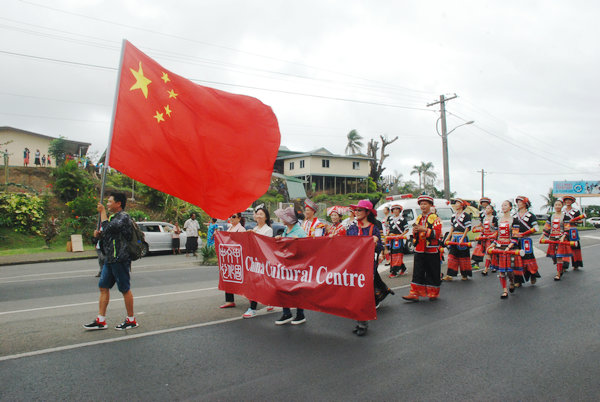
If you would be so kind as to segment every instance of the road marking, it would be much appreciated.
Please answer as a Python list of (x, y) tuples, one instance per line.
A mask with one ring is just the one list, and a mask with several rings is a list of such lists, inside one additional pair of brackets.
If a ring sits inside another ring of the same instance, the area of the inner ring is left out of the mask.
[[(21, 313), (54, 309), (72, 307), (94, 304), (98, 304), (98, 300), (95, 301), (61, 305), (41, 307), (36, 308), (19, 310), (0, 312), (0, 315), (14, 314)], [(218, 289), (218, 287), (212, 287), (208, 288), (196, 289), (189, 290), (164, 293), (149, 295), (136, 296), (134, 297), (136, 300), (140, 299), (158, 297), (189, 293), (205, 291)]]
[[(24, 275), (4, 278), (0, 278), (0, 284), (26, 282), (44, 281), (53, 280), (69, 279), (85, 277), (89, 277), (91, 273), (97, 272), (97, 270), (87, 270), (81, 271), (68, 271), (57, 273), (35, 274)], [(165, 272), (179, 270), (183, 270), (202, 269), (203, 267), (196, 266), (194, 267), (171, 268), (160, 270), (151, 270), (141, 271), (133, 267), (132, 274), (143, 273)], [(9, 279), (32, 276), (39, 276), (56, 275), (74, 272), (80, 273), (85, 272), (90, 272), (85, 275), (62, 276), (51, 278), (43, 278), (19, 279), (11, 281), (5, 281), (5, 279)]]
[(153, 331), (131, 335), (127, 334), (127, 336), (123, 337), (87, 342), (45, 349), (0, 357), (0, 361), (12, 360), (26, 357), (30, 357), (62, 351), (76, 349), (103, 344), (118, 342), (141, 338), (184, 330), (198, 328), (230, 322), (243, 319), (241, 316), (231, 318), (208, 322), (167, 329)]
[(581, 235), (581, 237), (586, 238), (595, 239), (600, 240), (600, 236), (585, 235)]

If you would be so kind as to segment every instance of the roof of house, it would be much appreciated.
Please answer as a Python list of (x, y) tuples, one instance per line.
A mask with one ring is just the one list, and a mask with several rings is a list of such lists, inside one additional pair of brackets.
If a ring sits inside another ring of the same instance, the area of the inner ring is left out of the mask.
[[(360, 154), (342, 155), (334, 154), (330, 151), (323, 147), (307, 152), (303, 152), (291, 151), (286, 147), (280, 147), (280, 150), (278, 154), (277, 160), (284, 160), (294, 158), (316, 156), (326, 156), (331, 158), (354, 159), (359, 159), (368, 160), (372, 159), (367, 156), (368, 155)], [(283, 153), (281, 148), (285, 148)]]
[[(5, 132), (13, 132), (30, 135), (36, 136), (47, 139), (51, 140), (58, 139), (58, 138), (29, 131), (12, 127), (6, 126), (2, 126), (0, 129), (0, 133)], [(69, 148), (73, 148), (74, 149), (73, 153), (75, 153), (80, 146), (89, 147), (91, 143), (84, 142), (71, 140), (63, 138)], [(86, 151), (87, 153), (87, 148)]]

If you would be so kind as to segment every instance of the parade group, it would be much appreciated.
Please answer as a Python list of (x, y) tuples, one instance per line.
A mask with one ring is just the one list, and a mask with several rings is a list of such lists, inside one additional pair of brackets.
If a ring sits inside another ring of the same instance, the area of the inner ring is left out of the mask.
[[(406, 274), (404, 258), (408, 242), (412, 242), (414, 247), (413, 273), (408, 294), (401, 297), (409, 302), (418, 302), (422, 297), (434, 301), (439, 298), (441, 281), (451, 281), (460, 274), (462, 280), (467, 281), (475, 268), (484, 263), (482, 275), (487, 276), (490, 272), (498, 272), (503, 299), (527, 282), (534, 285), (540, 277), (531, 236), (539, 231), (536, 216), (528, 210), (532, 205), (527, 197), (517, 196), (514, 202), (506, 200), (501, 203), (500, 211), (495, 211), (489, 198), (482, 198), (480, 202), (481, 210), (477, 225), (473, 225), (472, 216), (465, 211), (469, 203), (461, 198), (450, 200), (455, 212), (450, 220), (451, 228), (447, 234), (443, 233), (441, 219), (437, 216), (433, 198), (422, 194), (417, 200), (421, 213), (410, 228), (402, 213), (403, 205), (392, 203), (381, 221), (377, 219), (377, 213), (370, 200), (360, 200), (356, 205), (330, 207), (326, 212), (332, 223), (325, 223), (317, 218), (318, 206), (311, 200), (306, 198), (303, 213), (291, 207), (276, 209), (275, 214), (286, 227), (281, 236), (297, 238), (327, 236), (367, 236), (372, 238), (375, 246), (372, 266), (375, 304), (376, 309), (387, 296), (394, 293), (381, 278), (378, 267), (385, 260), (390, 267), (390, 279)], [(103, 257), (98, 287), (100, 291), (98, 316), (92, 323), (82, 326), (87, 330), (108, 329), (105, 316), (110, 297), (110, 290), (116, 283), (124, 299), (127, 315), (123, 323), (116, 326), (117, 331), (138, 328), (133, 309), (133, 295), (130, 288), (131, 255), (129, 245), (134, 226), (128, 214), (124, 212), (127, 200), (123, 193), (113, 193), (108, 199), (106, 207), (99, 202), (101, 228), (95, 232)], [(577, 227), (585, 217), (579, 210), (573, 207), (575, 200), (573, 196), (566, 196), (554, 202), (554, 212), (545, 224), (540, 241), (548, 246), (546, 255), (551, 258), (556, 266), (554, 280), (559, 281), (571, 263), (574, 270), (583, 267)], [(254, 208), (254, 218), (257, 224), (252, 230), (259, 235), (273, 237), (269, 211), (263, 204)], [(294, 318), (289, 306), (283, 306), (283, 313), (275, 325), (298, 325), (306, 322), (304, 310), (298, 307)], [(229, 232), (245, 232), (243, 213), (235, 213), (229, 219)], [(358, 321), (353, 332), (360, 337), (367, 333), (368, 321)], [(198, 232), (197, 222), (193, 213), (183, 229)], [(234, 295), (226, 292), (223, 308), (236, 307)], [(256, 315), (257, 301), (252, 301), (243, 318), (251, 318)], [(444, 276), (441, 271), (447, 249), (447, 271)], [(474, 242), (469, 241), (468, 232), (478, 233)], [(273, 310), (273, 306), (267, 306), (267, 311)], [(188, 245), (193, 243), (188, 237)]]
[[(485, 197), (480, 199), (481, 210), (478, 222), (475, 226), (471, 215), (465, 211), (470, 203), (460, 198), (451, 199), (451, 203), (455, 213), (450, 220), (451, 228), (447, 234), (442, 233), (442, 222), (435, 212), (434, 198), (422, 194), (417, 200), (422, 213), (418, 216), (411, 229), (402, 214), (403, 207), (398, 203), (384, 209), (385, 219), (377, 220), (377, 212), (369, 200), (362, 200), (348, 207), (336, 206), (326, 209), (331, 223), (323, 222), (315, 216), (318, 211), (317, 205), (309, 199), (305, 200), (303, 214), (292, 207), (276, 210), (275, 214), (286, 227), (282, 237), (357, 236), (371, 236), (375, 244), (373, 267), (376, 308), (390, 294), (395, 294), (381, 278), (377, 267), (384, 261), (390, 266), (390, 279), (406, 274), (406, 267), (403, 260), (407, 249), (407, 242), (412, 241), (414, 245), (414, 258), (413, 275), (408, 294), (401, 297), (410, 302), (416, 302), (423, 297), (433, 301), (439, 298), (441, 281), (451, 281), (459, 275), (464, 282), (472, 276), (473, 270), (484, 264), (481, 274), (487, 276), (489, 272), (498, 273), (502, 290), (501, 296), (503, 300), (528, 281), (533, 286), (540, 277), (531, 236), (540, 230), (535, 215), (529, 211), (531, 204), (528, 197), (517, 196), (514, 202), (507, 200), (501, 203), (500, 211), (495, 211), (490, 199)], [(548, 245), (546, 256), (551, 257), (556, 267), (555, 281), (559, 281), (571, 263), (574, 270), (583, 266), (577, 226), (585, 216), (574, 207), (575, 197), (565, 196), (554, 203), (554, 212), (545, 224), (540, 242)], [(251, 230), (259, 234), (273, 236), (269, 211), (262, 204), (253, 210), (257, 226)], [(289, 323), (296, 325), (306, 322), (303, 309), (298, 307), (294, 318), (289, 307), (284, 307), (282, 317), (274, 323), (280, 325)], [(231, 217), (228, 231), (235, 232), (245, 231), (242, 213), (237, 213)], [(366, 334), (368, 326), (367, 321), (359, 321), (353, 332), (360, 337)], [(250, 307), (242, 317), (251, 318), (256, 315), (257, 302), (251, 301)], [(220, 308), (235, 307), (234, 295), (227, 293), (225, 302)], [(447, 250), (447, 271), (445, 275), (441, 273)], [(469, 231), (478, 235), (472, 243), (468, 238)], [(273, 306), (267, 306), (267, 311), (273, 310)]]

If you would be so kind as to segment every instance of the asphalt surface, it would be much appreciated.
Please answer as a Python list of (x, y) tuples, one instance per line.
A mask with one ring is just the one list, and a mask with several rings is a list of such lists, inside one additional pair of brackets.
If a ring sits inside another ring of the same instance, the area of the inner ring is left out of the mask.
[[(306, 325), (275, 327), (274, 322), (281, 314), (263, 311), (251, 320), (240, 319), (249, 302), (238, 296), (236, 309), (218, 310), (224, 296), (217, 288), (217, 267), (204, 267), (182, 256), (151, 256), (133, 264), (133, 285), (139, 328), (125, 332), (112, 330), (85, 332), (80, 325), (92, 321), (97, 311), (96, 264), (91, 260), (0, 267), (0, 400), (8, 400), (336, 400), (598, 400), (600, 393), (600, 327), (599, 292), (600, 231), (589, 231), (582, 238), (585, 269), (566, 273), (560, 282), (552, 281), (555, 271), (549, 259), (538, 258), (542, 277), (536, 286), (528, 285), (501, 301), (499, 280), (493, 275), (484, 277), (475, 271), (473, 280), (443, 283), (440, 301), (409, 304), (401, 299), (411, 278), (385, 279), (398, 292), (384, 301), (365, 338), (352, 335), (353, 321), (316, 312), (308, 312)], [(121, 296), (115, 291), (107, 312), (111, 327), (122, 321), (125, 313)]]

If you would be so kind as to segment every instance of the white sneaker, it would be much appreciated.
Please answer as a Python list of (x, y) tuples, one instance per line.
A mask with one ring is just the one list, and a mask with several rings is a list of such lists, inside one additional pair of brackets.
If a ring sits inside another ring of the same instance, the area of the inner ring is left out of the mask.
[(256, 316), (256, 311), (250, 308), (243, 314), (242, 318), (252, 318)]

